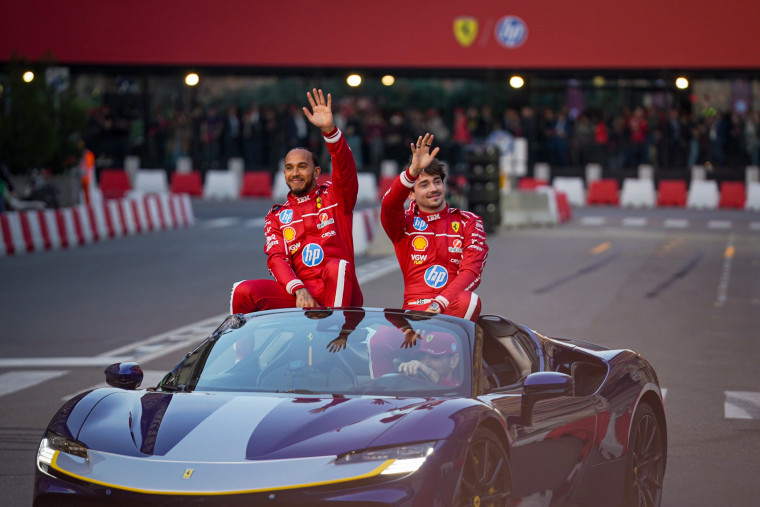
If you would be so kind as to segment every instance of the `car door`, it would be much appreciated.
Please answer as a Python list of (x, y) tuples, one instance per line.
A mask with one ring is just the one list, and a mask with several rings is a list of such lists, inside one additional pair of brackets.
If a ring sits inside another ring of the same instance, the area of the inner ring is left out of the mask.
[(535, 505), (562, 505), (569, 496), (583, 466), (593, 447), (596, 425), (596, 404), (593, 396), (562, 396), (539, 401), (532, 408), (531, 417), (524, 417), (522, 401), (522, 383), (531, 370), (526, 370), (525, 357), (535, 357), (536, 353), (527, 349), (531, 341), (520, 338), (520, 329), (511, 329), (512, 335), (497, 331), (506, 327), (492, 327), (483, 334), (483, 368), (488, 392), (480, 398), (490, 403), (506, 417), (512, 442), (510, 457), (515, 497), (535, 501)]

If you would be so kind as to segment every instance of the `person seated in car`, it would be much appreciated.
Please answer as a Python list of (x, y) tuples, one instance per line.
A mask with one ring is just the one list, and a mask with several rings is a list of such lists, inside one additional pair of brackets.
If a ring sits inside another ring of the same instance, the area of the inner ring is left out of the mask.
[(425, 378), (433, 383), (446, 386), (457, 386), (460, 382), (458, 368), (460, 357), (456, 338), (449, 333), (441, 332), (424, 333), (420, 341), (420, 348), (413, 352), (414, 359), (399, 364), (398, 372), (406, 376), (413, 376)]

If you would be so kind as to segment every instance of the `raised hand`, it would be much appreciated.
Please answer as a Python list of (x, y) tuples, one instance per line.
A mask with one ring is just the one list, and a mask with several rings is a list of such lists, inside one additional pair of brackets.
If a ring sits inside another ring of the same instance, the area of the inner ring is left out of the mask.
[(413, 155), (410, 170), (413, 176), (417, 176), (423, 169), (427, 168), (438, 153), (441, 148), (437, 147), (430, 151), (434, 138), (433, 134), (427, 133), (423, 136), (418, 137), (417, 142), (410, 145)]
[(310, 112), (308, 108), (303, 107), (304, 113), (309, 121), (324, 132), (327, 133), (334, 129), (333, 116), (331, 108), (331, 96), (328, 92), (326, 101), (322, 90), (314, 88), (312, 92), (307, 92), (307, 97), (312, 109)]

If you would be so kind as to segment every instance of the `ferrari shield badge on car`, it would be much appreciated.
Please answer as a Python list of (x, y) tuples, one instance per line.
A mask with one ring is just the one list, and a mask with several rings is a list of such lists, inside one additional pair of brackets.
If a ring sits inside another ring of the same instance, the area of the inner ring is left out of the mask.
[(194, 470), (195, 469), (189, 468), (187, 469), (186, 469), (183, 475), (183, 479), (189, 479), (192, 477)]

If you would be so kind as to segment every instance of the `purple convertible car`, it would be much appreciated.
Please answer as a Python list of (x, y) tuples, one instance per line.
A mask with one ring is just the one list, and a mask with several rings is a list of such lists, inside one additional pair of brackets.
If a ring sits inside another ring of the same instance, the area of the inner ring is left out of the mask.
[(483, 315), (477, 323), (442, 315), (394, 310), (353, 308), (289, 309), (230, 316), (155, 386), (138, 390), (143, 374), (136, 363), (119, 363), (106, 368), (108, 387), (85, 392), (68, 401), (51, 420), (41, 441), (36, 460), (34, 505), (340, 505), (659, 506), (666, 464), (667, 433), (663, 401), (656, 373), (646, 360), (631, 350), (612, 350), (577, 340), (549, 338), (499, 316)]

